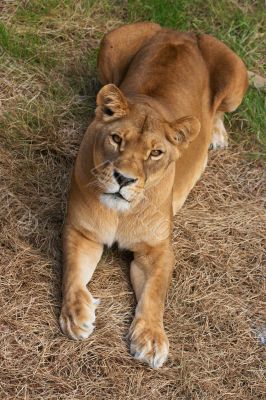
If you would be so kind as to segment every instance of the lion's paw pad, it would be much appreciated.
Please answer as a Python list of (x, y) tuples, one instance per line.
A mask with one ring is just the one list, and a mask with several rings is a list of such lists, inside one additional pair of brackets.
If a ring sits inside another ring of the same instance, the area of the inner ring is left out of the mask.
[(155, 368), (160, 368), (166, 360), (168, 355), (169, 348), (169, 344), (163, 328), (159, 327), (152, 327), (142, 319), (133, 322), (130, 331), (129, 335), (131, 342), (130, 347), (130, 351), (134, 358), (138, 360), (149, 364), (150, 367)]
[(60, 317), (59, 321), (62, 331), (69, 337), (76, 340), (82, 340), (86, 339), (90, 336), (94, 329), (95, 317), (95, 311), (99, 301), (93, 298), (91, 294), (86, 290), (81, 290), (71, 294), (67, 294), (64, 299)]

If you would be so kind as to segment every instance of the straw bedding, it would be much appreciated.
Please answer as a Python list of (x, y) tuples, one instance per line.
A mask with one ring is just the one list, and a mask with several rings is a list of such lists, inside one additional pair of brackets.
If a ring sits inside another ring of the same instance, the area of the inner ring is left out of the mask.
[(176, 265), (166, 304), (165, 325), (171, 344), (169, 362), (160, 370), (152, 370), (134, 361), (129, 354), (126, 335), (132, 318), (135, 301), (130, 284), (128, 270), (131, 254), (118, 252), (116, 248), (106, 250), (90, 286), (91, 292), (102, 300), (97, 312), (96, 330), (89, 340), (79, 343), (69, 340), (61, 334), (58, 325), (61, 271), (60, 237), (71, 162), (63, 157), (59, 160), (52, 154), (42, 155), (31, 167), (3, 150), (1, 156), (1, 309), (1, 399), (60, 399), (232, 399), (247, 400), (262, 399), (265, 388), (263, 360), (263, 347), (257, 337), (262, 327), (265, 314), (265, 225), (266, 219), (263, 198), (265, 186), (265, 168), (257, 161), (248, 161), (241, 146), (234, 146), (231, 150), (211, 153), (208, 167), (203, 177), (194, 189), (181, 212), (176, 216), (173, 243), (176, 256)]
[[(210, 152), (208, 167), (175, 220), (173, 239), (176, 262), (165, 310), (165, 326), (170, 342), (170, 356), (165, 366), (159, 370), (153, 370), (135, 361), (129, 354), (127, 334), (133, 315), (135, 301), (129, 279), (130, 254), (113, 249), (106, 249), (90, 285), (93, 295), (102, 300), (97, 312), (96, 330), (88, 340), (83, 342), (72, 341), (61, 334), (58, 323), (61, 298), (60, 290), (62, 269), (60, 239), (66, 204), (66, 197), (71, 169), (86, 124), (81, 125), (75, 117), (67, 112), (70, 104), (63, 104), (54, 114), (59, 116), (60, 127), (54, 121), (42, 131), (41, 124), (38, 136), (11, 137), (8, 131), (2, 130), (0, 154), (0, 212), (1, 230), (0, 265), (1, 271), (0, 304), (1, 308), (0, 321), (0, 399), (74, 399), (110, 399), (251, 400), (263, 399), (265, 394), (265, 372), (263, 338), (259, 338), (265, 326), (265, 248), (266, 226), (265, 199), (265, 164), (249, 158), (244, 136), (241, 144), (232, 143), (227, 151)], [(22, 121), (19, 107), (13, 111), (14, 119), (9, 125), (13, 135), (18, 121)], [(23, 96), (29, 90), (33, 90), (29, 98), (35, 95), (34, 90), (39, 84), (32, 75), (28, 87), (23, 87)], [(88, 87), (88, 92), (95, 95), (95, 88)], [(44, 101), (46, 113), (50, 105)], [(15, 96), (19, 96), (19, 81)], [(42, 111), (42, 97), (38, 103)]]

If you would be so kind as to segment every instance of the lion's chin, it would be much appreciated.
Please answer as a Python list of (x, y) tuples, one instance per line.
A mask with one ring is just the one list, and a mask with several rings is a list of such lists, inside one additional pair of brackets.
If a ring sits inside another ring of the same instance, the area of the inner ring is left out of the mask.
[(129, 210), (131, 206), (131, 203), (125, 199), (121, 196), (121, 197), (116, 194), (111, 194), (107, 193), (109, 194), (102, 194), (100, 197), (101, 202), (107, 207), (111, 209), (115, 210), (119, 212), (124, 212)]

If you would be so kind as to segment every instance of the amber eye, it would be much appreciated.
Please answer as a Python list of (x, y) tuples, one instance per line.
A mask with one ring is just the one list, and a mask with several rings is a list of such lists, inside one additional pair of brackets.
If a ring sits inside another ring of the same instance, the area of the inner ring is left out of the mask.
[(121, 144), (122, 140), (122, 138), (117, 134), (112, 134), (111, 136), (114, 143), (119, 144)]
[(157, 158), (161, 155), (162, 155), (163, 152), (160, 150), (153, 150), (150, 152), (150, 156), (156, 158)]

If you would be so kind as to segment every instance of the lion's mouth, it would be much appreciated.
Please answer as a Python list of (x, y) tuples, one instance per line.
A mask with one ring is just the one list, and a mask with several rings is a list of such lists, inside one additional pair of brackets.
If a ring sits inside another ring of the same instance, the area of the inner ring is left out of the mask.
[(124, 197), (123, 196), (120, 192), (116, 192), (114, 193), (104, 193), (104, 195), (110, 196), (115, 199), (118, 199), (123, 200), (129, 203), (131, 202)]

